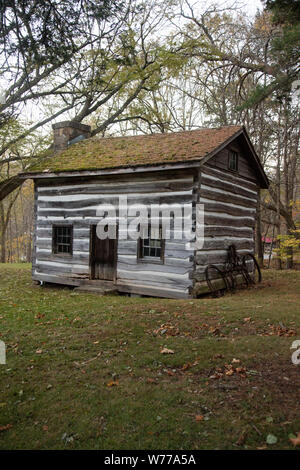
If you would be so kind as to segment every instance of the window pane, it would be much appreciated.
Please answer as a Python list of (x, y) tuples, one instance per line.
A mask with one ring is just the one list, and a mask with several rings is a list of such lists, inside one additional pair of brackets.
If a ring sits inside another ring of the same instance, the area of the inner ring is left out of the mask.
[(235, 172), (238, 168), (238, 156), (237, 152), (231, 151), (230, 151), (229, 155), (228, 166), (230, 170), (235, 170)]
[(161, 258), (159, 257), (161, 257), (162, 235), (162, 228), (160, 227), (153, 227), (149, 226), (149, 233), (150, 237), (146, 239), (141, 239), (141, 257)]
[(57, 254), (71, 254), (72, 252), (72, 226), (56, 226), (58, 227), (53, 227), (53, 252)]
[(148, 247), (144, 247), (143, 254), (143, 256), (150, 256), (150, 251)]

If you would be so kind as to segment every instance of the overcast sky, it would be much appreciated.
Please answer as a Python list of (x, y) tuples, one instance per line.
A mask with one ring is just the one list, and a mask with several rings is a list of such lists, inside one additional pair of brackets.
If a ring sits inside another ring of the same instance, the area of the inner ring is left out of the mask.
[(261, 0), (192, 0), (190, 3), (194, 5), (198, 3), (199, 6), (203, 6), (203, 5), (207, 6), (208, 4), (212, 4), (224, 7), (224, 5), (229, 6), (238, 5), (241, 9), (243, 11), (247, 12), (248, 15), (254, 16), (257, 11), (257, 10), (261, 10), (263, 9), (263, 5)]
[(245, 1), (245, 7), (248, 13), (252, 15), (253, 15), (256, 13), (257, 9), (261, 10), (262, 8), (262, 4), (261, 0), (252, 0), (248, 1)]

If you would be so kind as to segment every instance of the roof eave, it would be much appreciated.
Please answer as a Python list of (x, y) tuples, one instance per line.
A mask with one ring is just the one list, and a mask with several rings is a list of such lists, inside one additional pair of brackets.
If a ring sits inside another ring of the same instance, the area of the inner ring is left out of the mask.
[(19, 174), (19, 177), (23, 179), (33, 179), (65, 177), (84, 176), (98, 176), (114, 174), (142, 173), (143, 172), (153, 171), (185, 169), (199, 167), (203, 159), (199, 157), (200, 158), (188, 161), (166, 162), (161, 162), (156, 164), (124, 166), (114, 167), (110, 168), (79, 170), (81, 169), (72, 170), (45, 172), (26, 172)]
[(259, 169), (261, 176), (263, 185), (262, 183), (261, 188), (263, 189), (268, 189), (268, 188), (270, 184), (269, 180), (264, 170), (260, 160), (252, 144), (246, 128), (243, 125), (243, 134), (245, 138), (253, 156)]
[(215, 155), (222, 150), (234, 140), (241, 135), (244, 136), (249, 148), (255, 162), (260, 175), (260, 187), (263, 189), (267, 189), (269, 186), (269, 181), (267, 176), (265, 173), (261, 163), (257, 154), (251, 142), (246, 129), (243, 125), (239, 130), (230, 137), (201, 160), (201, 165), (205, 164), (209, 160)]

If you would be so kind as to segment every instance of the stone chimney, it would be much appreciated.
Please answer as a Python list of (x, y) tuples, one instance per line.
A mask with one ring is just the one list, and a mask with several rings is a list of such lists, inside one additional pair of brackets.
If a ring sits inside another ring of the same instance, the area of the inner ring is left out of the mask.
[(87, 125), (78, 122), (70, 121), (62, 121), (64, 122), (59, 122), (52, 125), (54, 137), (54, 150), (59, 151), (65, 149), (69, 146), (83, 139), (89, 138), (91, 135), (91, 126)]

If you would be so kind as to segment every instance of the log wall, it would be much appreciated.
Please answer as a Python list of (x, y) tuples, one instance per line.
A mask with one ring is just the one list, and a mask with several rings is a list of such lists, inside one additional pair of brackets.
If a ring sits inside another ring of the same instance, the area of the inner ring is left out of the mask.
[(237, 248), (238, 254), (254, 253), (254, 234), (257, 194), (257, 187), (256, 183), (244, 178), (239, 174), (227, 171), (223, 171), (211, 165), (211, 160), (201, 168), (200, 189), (200, 194), (199, 203), (204, 204), (204, 245), (202, 249), (195, 252), (195, 258), (196, 262), (195, 269), (193, 276), (195, 283), (200, 282), (205, 280), (205, 269), (208, 264), (215, 264), (222, 269), (227, 257), (227, 249), (231, 244), (235, 244)]
[[(193, 193), (195, 192), (194, 175), (189, 172), (176, 173), (148, 174), (132, 177), (96, 178), (83, 182), (72, 180), (72, 184), (58, 180), (38, 182), (36, 186), (36, 228), (35, 247), (33, 263), (33, 277), (38, 280), (73, 285), (80, 285), (81, 281), (89, 279), (90, 269), (90, 226), (98, 223), (100, 219), (96, 214), (97, 209), (101, 203), (110, 203), (118, 205), (119, 197), (126, 195), (128, 199), (128, 205), (142, 203), (148, 207), (152, 204), (175, 203), (183, 203), (192, 204)], [(193, 267), (193, 251), (186, 249), (186, 240), (165, 240), (164, 263), (160, 264), (149, 262), (139, 262), (137, 255), (137, 241), (131, 239), (123, 240), (119, 239), (117, 254), (117, 278), (116, 282), (119, 290), (141, 294), (169, 297), (188, 297), (193, 282), (191, 278)], [(52, 253), (52, 227), (57, 224), (67, 225), (71, 224), (73, 228), (73, 255), (63, 257)]]
[[(197, 168), (172, 170), (163, 167), (152, 172), (125, 174), (119, 174), (85, 177), (81, 176), (39, 179), (36, 183), (35, 198), (35, 215), (36, 219), (35, 246), (33, 254), (33, 277), (38, 280), (73, 285), (79, 285), (90, 278), (90, 226), (97, 224), (100, 220), (96, 213), (97, 209), (101, 203), (118, 205), (119, 197), (127, 195), (128, 204), (144, 204), (149, 208), (151, 204), (159, 205), (165, 203), (190, 204), (192, 208), (191, 219), (195, 224), (196, 204), (204, 204), (204, 245), (201, 250), (189, 245), (186, 240), (165, 240), (164, 260), (161, 264), (138, 259), (137, 241), (131, 239), (118, 239), (116, 278), (117, 289), (124, 292), (164, 297), (183, 298), (189, 297), (199, 291), (198, 287), (204, 282), (206, 265), (214, 264), (221, 268), (226, 261), (228, 245), (235, 244), (239, 254), (254, 253), (254, 230), (258, 187), (255, 172), (251, 165), (243, 155), (238, 143), (229, 147), (239, 152), (239, 168), (237, 173), (228, 171), (228, 152), (226, 148)], [(52, 228), (54, 224), (73, 225), (73, 257), (61, 257), (52, 253)]]

